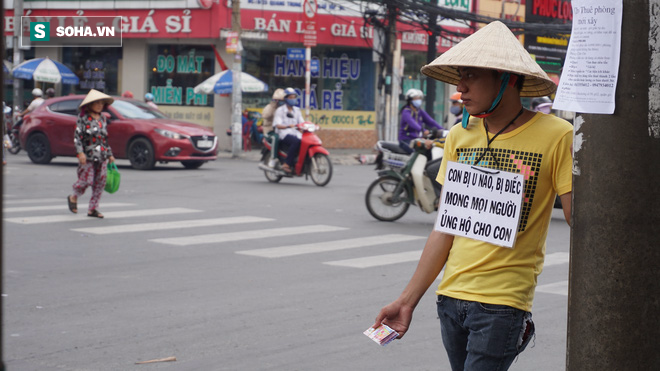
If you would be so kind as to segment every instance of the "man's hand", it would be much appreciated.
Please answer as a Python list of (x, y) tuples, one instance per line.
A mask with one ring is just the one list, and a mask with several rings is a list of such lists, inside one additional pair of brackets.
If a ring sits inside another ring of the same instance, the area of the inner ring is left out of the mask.
[(84, 153), (78, 153), (77, 156), (78, 160), (80, 165), (82, 165), (86, 164), (86, 157)]
[(402, 338), (409, 328), (412, 318), (414, 308), (412, 307), (402, 305), (399, 301), (396, 301), (382, 308), (375, 321), (373, 328), (378, 328), (381, 324), (385, 324), (399, 333), (399, 339)]

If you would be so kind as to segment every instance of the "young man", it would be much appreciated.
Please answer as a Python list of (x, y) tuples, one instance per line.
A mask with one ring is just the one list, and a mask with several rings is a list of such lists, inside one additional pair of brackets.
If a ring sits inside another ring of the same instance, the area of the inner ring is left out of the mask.
[[(427, 241), (415, 273), (399, 298), (382, 309), (376, 319), (375, 327), (385, 324), (404, 335), (409, 327), (414, 309), (425, 292), (445, 266), (444, 276), (436, 292), (438, 296), (437, 306), (443, 342), (453, 370), (506, 370), (518, 354), (523, 351), (534, 331), (530, 313), (538, 274), (542, 271), (546, 239), (555, 194), (560, 194), (566, 219), (570, 220), (572, 178), (571, 167), (572, 128), (569, 123), (555, 117), (523, 109), (520, 96), (547, 96), (557, 89), (555, 85), (532, 59), (509, 29), (500, 22), (493, 22), (475, 33), (422, 69), (422, 73), (438, 80), (456, 85), (464, 104), (463, 123), (453, 127), (446, 140), (444, 158), (437, 179), (443, 185), (447, 165), (450, 161), (525, 174), (524, 198), (516, 242), (512, 249), (468, 238), (432, 231)], [(477, 117), (468, 120), (469, 114)]]

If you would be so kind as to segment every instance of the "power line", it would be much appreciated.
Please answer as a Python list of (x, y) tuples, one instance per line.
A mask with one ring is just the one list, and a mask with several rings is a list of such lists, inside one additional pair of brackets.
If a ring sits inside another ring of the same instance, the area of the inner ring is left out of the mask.
[[(423, 2), (419, 0), (386, 0), (382, 1), (372, 0), (365, 0), (361, 1), (349, 0), (350, 3), (356, 4), (365, 2), (380, 5), (392, 5), (398, 9), (399, 21), (420, 27), (425, 30), (437, 33), (461, 37), (469, 36), (470, 32), (462, 33), (451, 31), (437, 22), (435, 26), (430, 26), (428, 21), (430, 15), (435, 15), (439, 21), (447, 20), (464, 21), (475, 23), (486, 24), (496, 21), (500, 21), (509, 27), (514, 34), (521, 34), (533, 36), (565, 37), (571, 32), (572, 24), (568, 23), (542, 23), (522, 22), (506, 19), (501, 19), (459, 10), (442, 7), (428, 2)], [(466, 24), (473, 32), (475, 27)]]

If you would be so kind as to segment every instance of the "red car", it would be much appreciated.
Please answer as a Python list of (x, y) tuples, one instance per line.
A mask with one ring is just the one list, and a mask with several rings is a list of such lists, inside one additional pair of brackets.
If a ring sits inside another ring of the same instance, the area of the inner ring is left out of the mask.
[[(198, 168), (206, 162), (217, 159), (217, 138), (211, 129), (203, 126), (169, 119), (161, 112), (140, 101), (113, 96), (115, 102), (102, 113), (108, 118), (108, 142), (116, 159), (129, 159), (133, 168), (143, 170), (152, 169), (156, 162), (180, 161), (184, 167), (191, 169)], [(24, 122), (21, 126), (19, 137), (21, 145), (34, 163), (47, 164), (55, 156), (77, 156), (73, 138), (79, 111), (78, 107), (84, 98), (83, 94), (49, 99), (31, 113), (25, 116)]]

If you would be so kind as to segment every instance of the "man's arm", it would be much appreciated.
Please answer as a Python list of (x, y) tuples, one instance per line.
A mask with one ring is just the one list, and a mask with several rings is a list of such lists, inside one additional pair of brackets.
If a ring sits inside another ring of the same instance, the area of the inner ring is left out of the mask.
[(425, 123), (428, 126), (434, 127), (434, 128), (442, 130), (443, 126), (441, 125), (430, 116), (426, 111), (420, 110), (421, 113)]
[(393, 302), (382, 308), (375, 320), (374, 329), (384, 323), (389, 326), (400, 334), (399, 338), (403, 337), (409, 328), (413, 312), (419, 301), (429, 287), (436, 279), (445, 264), (450, 250), (453, 243), (454, 236), (433, 230), (428, 238), (416, 269), (410, 281), (399, 297)]
[(571, 212), (572, 202), (571, 198), (572, 192), (569, 192), (560, 196), (559, 196), (561, 201), (562, 207), (564, 213), (565, 219), (570, 227), (571, 225)]

